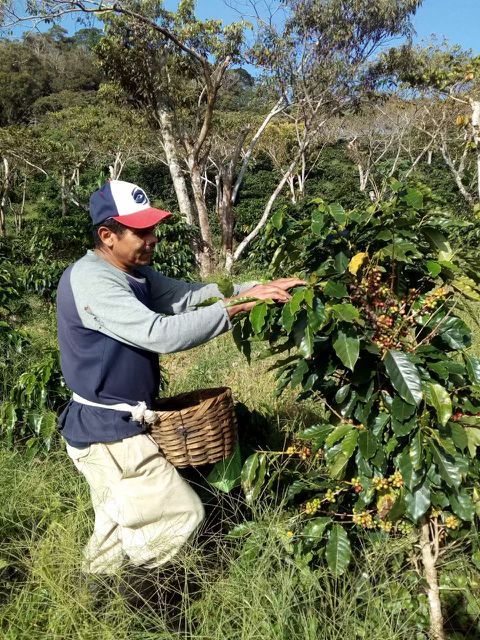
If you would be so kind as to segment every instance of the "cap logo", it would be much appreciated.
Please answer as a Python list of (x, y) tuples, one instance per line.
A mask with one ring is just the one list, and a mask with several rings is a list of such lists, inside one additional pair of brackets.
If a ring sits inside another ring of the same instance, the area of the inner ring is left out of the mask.
[(132, 192), (132, 196), (134, 200), (137, 204), (148, 204), (148, 199), (145, 193), (141, 188), (137, 187), (135, 187)]
[(152, 207), (145, 191), (139, 186), (129, 182), (118, 180), (109, 180), (99, 189), (93, 193), (90, 199), (90, 215), (94, 225), (100, 224), (109, 218), (116, 220), (125, 225), (134, 229), (145, 229), (154, 226), (171, 214), (165, 211)]

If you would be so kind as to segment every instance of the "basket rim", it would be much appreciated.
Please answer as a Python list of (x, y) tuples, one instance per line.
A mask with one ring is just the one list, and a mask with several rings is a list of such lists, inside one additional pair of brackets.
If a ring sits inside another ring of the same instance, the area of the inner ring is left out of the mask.
[[(221, 399), (224, 395), (232, 397), (231, 388), (226, 386), (222, 387), (203, 388), (181, 393), (176, 395), (158, 399), (154, 403), (153, 410), (156, 414), (169, 413), (179, 413), (191, 411), (193, 407), (200, 405), (203, 402), (210, 399)], [(184, 401), (190, 399), (190, 398), (195, 401), (178, 409), (173, 407), (166, 409), (162, 409), (161, 404), (169, 405), (179, 401)]]

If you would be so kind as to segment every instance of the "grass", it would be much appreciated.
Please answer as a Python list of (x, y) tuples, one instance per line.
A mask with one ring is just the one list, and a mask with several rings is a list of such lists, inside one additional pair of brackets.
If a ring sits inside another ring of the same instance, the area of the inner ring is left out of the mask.
[[(227, 496), (202, 489), (211, 514), (202, 536), (172, 563), (171, 574), (153, 575), (149, 586), (134, 583), (126, 572), (103, 584), (101, 597), (95, 596), (80, 571), (82, 548), (91, 531), (93, 519), (87, 487), (60, 446), (46, 458), (27, 460), (20, 452), (0, 450), (0, 638), (7, 640), (172, 640), (176, 639), (221, 640), (426, 640), (428, 624), (427, 604), (422, 592), (422, 580), (409, 560), (409, 547), (404, 540), (388, 540), (381, 536), (365, 539), (364, 546), (356, 551), (357, 561), (343, 577), (336, 579), (325, 568), (311, 569), (308, 564), (286, 553), (288, 524), (281, 505), (255, 507), (251, 513), (237, 492)], [(297, 423), (308, 424), (317, 418), (314, 405), (298, 405), (290, 393), (277, 400), (273, 395), (274, 383), (268, 360), (259, 359), (260, 347), (256, 347), (252, 366), (248, 365), (227, 334), (195, 350), (166, 357), (163, 362), (169, 381), (169, 395), (204, 386), (231, 386), (240, 408), (240, 432), (251, 447), (276, 446)], [(442, 587), (448, 600), (446, 610), (452, 628), (462, 629), (448, 636), (453, 640), (480, 638), (480, 586), (480, 574), (467, 557), (459, 553), (445, 559)], [(35, 345), (50, 343), (53, 317), (39, 316), (35, 338)], [(249, 536), (234, 538), (225, 535), (234, 525), (247, 519), (257, 522)], [(458, 579), (467, 575), (467, 584)]]
[[(290, 561), (284, 552), (285, 522), (280, 509), (253, 513), (258, 526), (246, 539), (230, 540), (213, 533), (206, 542), (191, 547), (174, 562), (172, 584), (179, 582), (180, 598), (173, 617), (171, 602), (168, 607), (160, 601), (164, 579), (160, 575), (151, 598), (132, 608), (127, 591), (128, 577), (119, 575), (113, 584), (106, 584), (100, 607), (91, 595), (79, 570), (81, 549), (91, 526), (89, 499), (83, 481), (72, 469), (62, 451), (51, 455), (47, 461), (27, 461), (18, 453), (1, 452), (0, 461), (0, 580), (0, 636), (6, 640), (55, 639), (91, 639), (132, 640), (194, 638), (209, 640), (349, 639), (368, 637), (372, 640), (414, 639), (417, 629), (415, 608), (409, 617), (398, 603), (408, 597), (408, 582), (399, 567), (395, 574), (388, 566), (384, 549), (371, 547), (363, 555), (363, 561), (342, 579), (335, 579), (325, 570), (312, 571), (308, 566)], [(226, 497), (223, 512), (233, 522), (242, 512), (237, 498)], [(187, 589), (180, 578), (189, 575)], [(390, 548), (389, 553), (398, 557), (398, 549)]]

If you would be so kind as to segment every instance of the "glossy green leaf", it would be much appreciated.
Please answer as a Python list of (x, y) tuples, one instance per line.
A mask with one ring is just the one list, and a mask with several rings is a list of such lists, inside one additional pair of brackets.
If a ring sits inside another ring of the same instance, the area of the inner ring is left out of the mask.
[(439, 362), (437, 363), (428, 363), (427, 365), (429, 370), (434, 373), (440, 378), (446, 381), (449, 377), (449, 372), (446, 366)]
[(295, 290), (288, 304), (289, 304), (291, 312), (294, 316), (299, 310), (301, 305), (305, 298), (305, 291), (306, 291), (305, 287), (300, 287)]
[(461, 482), (461, 478), (460, 471), (455, 460), (448, 456), (444, 455), (442, 451), (432, 442), (429, 445), (439, 473), (446, 484), (451, 487), (458, 488)]
[(372, 432), (377, 438), (381, 436), (384, 428), (390, 418), (389, 414), (385, 412), (380, 412), (374, 419), (372, 428)]
[(334, 479), (339, 480), (343, 478), (345, 473), (346, 467), (349, 461), (349, 456), (343, 453), (339, 453), (338, 455), (333, 458), (331, 462), (328, 466), (329, 475)]
[(347, 398), (350, 391), (351, 386), (352, 385), (348, 384), (343, 386), (336, 392), (335, 397), (335, 402), (338, 404), (342, 404)]
[(438, 261), (441, 263), (452, 260), (453, 255), (451, 247), (444, 234), (437, 229), (430, 227), (424, 227), (423, 232), (431, 247), (438, 252)]
[(325, 296), (332, 298), (344, 298), (348, 296), (348, 293), (346, 287), (343, 283), (340, 283), (330, 280), (325, 284), (324, 292)]
[(308, 520), (302, 532), (302, 537), (311, 538), (317, 540), (322, 538), (328, 526), (331, 524), (332, 520), (330, 517), (316, 517)]
[(440, 327), (439, 334), (439, 338), (453, 350), (461, 350), (471, 345), (471, 332), (467, 325), (459, 318), (452, 316), (443, 321)]
[(411, 417), (415, 413), (416, 409), (415, 405), (408, 403), (403, 400), (398, 396), (395, 396), (391, 408), (391, 413), (398, 421), (403, 422)]
[(241, 471), (241, 482), (245, 495), (246, 502), (252, 502), (258, 495), (261, 489), (266, 470), (266, 456), (262, 453), (253, 453), (245, 462)]
[(462, 451), (466, 449), (468, 445), (468, 439), (465, 427), (460, 424), (451, 422), (449, 426), (452, 440), (456, 447)]
[(417, 425), (417, 420), (418, 419), (414, 418), (405, 422), (401, 422), (392, 417), (392, 428), (394, 432), (397, 437), (402, 437), (408, 435)]
[(332, 432), (333, 428), (330, 424), (320, 424), (318, 425), (314, 425), (307, 428), (296, 434), (297, 438), (302, 440), (311, 441), (322, 446), (323, 445), (328, 434)]
[(405, 498), (406, 512), (412, 520), (413, 522), (417, 522), (429, 509), (431, 502), (431, 497), (430, 488), (426, 482), (425, 482), (416, 488), (412, 492), (408, 490), (405, 491)]
[(440, 264), (438, 262), (429, 260), (426, 263), (427, 268), (430, 274), (433, 278), (436, 278), (441, 272), (442, 268)]
[(429, 383), (427, 386), (427, 392), (426, 396), (427, 402), (433, 406), (437, 415), (439, 423), (445, 426), (452, 415), (452, 402), (449, 394), (439, 383)]
[(406, 487), (411, 491), (421, 483), (424, 476), (423, 469), (415, 470), (412, 463), (410, 448), (408, 446), (397, 456), (397, 464), (403, 478)]
[(207, 480), (210, 484), (221, 491), (228, 493), (235, 487), (240, 484), (240, 479), (242, 466), (239, 445), (237, 444), (232, 455), (227, 458), (216, 463), (209, 475), (208, 474)]
[(391, 522), (396, 522), (405, 513), (406, 507), (404, 493), (405, 495), (405, 491), (402, 487), (399, 492), (392, 507), (389, 511), (387, 516), (387, 520)]
[(480, 428), (466, 426), (465, 429), (468, 443), (468, 447), (469, 453), (472, 458), (476, 458), (476, 451), (478, 446), (480, 446)]
[(423, 194), (419, 191), (415, 189), (411, 188), (407, 188), (405, 195), (401, 197), (408, 205), (416, 210), (422, 209), (423, 205)]
[(311, 329), (314, 333), (319, 329), (324, 326), (327, 317), (323, 303), (317, 298), (313, 300), (312, 308), (307, 309), (307, 316), (308, 324)]
[(352, 456), (357, 446), (358, 437), (359, 431), (353, 428), (349, 433), (346, 434), (341, 443), (341, 448), (343, 453), (349, 458)]
[(302, 339), (301, 337), (300, 343), (298, 348), (300, 353), (303, 357), (308, 358), (312, 355), (314, 346), (314, 339), (313, 332), (308, 322), (305, 327), (304, 333)]
[(421, 467), (423, 462), (423, 452), (422, 437), (420, 429), (419, 429), (414, 436), (411, 441), (409, 455), (413, 469), (418, 471)]
[(281, 323), (284, 329), (288, 333), (290, 333), (296, 318), (296, 314), (292, 313), (292, 308), (291, 310), (290, 301), (284, 304), (282, 310)]
[(335, 268), (338, 273), (344, 273), (348, 266), (349, 262), (349, 257), (343, 252), (339, 252), (339, 253), (335, 255), (334, 260)]
[(325, 447), (330, 448), (333, 446), (339, 441), (344, 438), (346, 434), (354, 429), (353, 425), (349, 424), (340, 424), (332, 431), (325, 441)]
[(307, 307), (311, 308), (313, 307), (314, 295), (314, 290), (310, 287), (306, 287), (304, 291), (304, 302), (306, 303)]
[(264, 326), (266, 317), (268, 312), (268, 308), (266, 302), (260, 302), (255, 305), (251, 310), (249, 316), (250, 321), (253, 329), (256, 334), (260, 333)]
[(461, 520), (468, 522), (472, 522), (475, 512), (474, 505), (470, 495), (465, 490), (458, 493), (457, 494), (453, 493), (449, 495), (450, 504), (453, 511)]
[(325, 217), (322, 212), (318, 210), (314, 210), (312, 214), (311, 230), (314, 235), (321, 235), (323, 229), (325, 225)]
[(358, 440), (359, 446), (360, 451), (365, 460), (368, 460), (374, 456), (377, 451), (378, 447), (378, 442), (376, 438), (370, 430), (362, 430), (359, 434)]
[(360, 317), (358, 310), (350, 303), (341, 304), (333, 305), (331, 309), (334, 315), (338, 320), (343, 321), (348, 323), (352, 323), (358, 321)]
[(351, 558), (351, 548), (347, 533), (341, 525), (336, 524), (330, 529), (328, 540), (326, 547), (326, 557), (328, 565), (333, 574), (336, 576), (342, 575), (348, 566)]
[(359, 357), (360, 343), (359, 338), (352, 332), (346, 329), (339, 329), (336, 338), (333, 343), (333, 347), (337, 355), (346, 368), (353, 369)]
[(309, 370), (308, 363), (303, 359), (298, 362), (296, 367), (293, 371), (290, 382), (290, 387), (295, 387), (302, 383), (302, 381), (305, 375)]
[(220, 291), (224, 297), (229, 298), (234, 295), (234, 287), (233, 283), (229, 277), (223, 277), (217, 280), (217, 286)]
[(225, 536), (228, 539), (233, 539), (242, 538), (250, 535), (256, 528), (257, 530), (259, 526), (258, 522), (250, 521), (240, 523), (232, 528)]
[(467, 355), (465, 352), (463, 355), (468, 375), (471, 383), (476, 385), (480, 385), (480, 358), (473, 356)]
[(384, 362), (385, 368), (394, 388), (401, 397), (408, 403), (415, 405), (421, 404), (422, 396), (422, 390), (420, 376), (417, 368), (410, 358), (409, 355), (403, 352), (394, 350), (389, 350), (386, 354)]
[(344, 209), (339, 203), (334, 203), (328, 206), (328, 210), (330, 214), (338, 224), (343, 225), (346, 221), (346, 214)]

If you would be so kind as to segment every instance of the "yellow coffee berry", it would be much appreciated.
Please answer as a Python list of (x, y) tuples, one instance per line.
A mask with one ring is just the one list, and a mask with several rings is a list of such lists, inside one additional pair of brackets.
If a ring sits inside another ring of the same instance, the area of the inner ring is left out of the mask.
[(455, 516), (451, 515), (445, 519), (445, 526), (449, 529), (450, 529), (454, 530), (459, 528), (460, 522)]
[(389, 482), (386, 478), (378, 477), (374, 477), (372, 481), (372, 485), (374, 489), (378, 491), (385, 490), (389, 488)]
[(393, 475), (388, 478), (389, 482), (393, 487), (398, 488), (402, 487), (404, 483), (402, 474), (398, 471), (396, 471)]
[(353, 514), (352, 519), (353, 523), (364, 528), (370, 529), (375, 527), (375, 522), (374, 524), (373, 518), (370, 513), (365, 511), (357, 514)]
[(378, 523), (378, 528), (386, 533), (388, 533), (392, 530), (393, 524), (389, 521), (383, 521), (381, 519)]
[(307, 502), (305, 506), (305, 511), (307, 515), (311, 515), (315, 513), (319, 508), (321, 503), (321, 499), (316, 498), (312, 500)]

